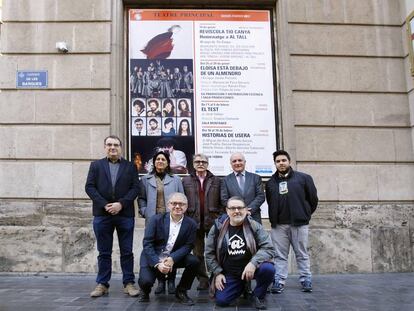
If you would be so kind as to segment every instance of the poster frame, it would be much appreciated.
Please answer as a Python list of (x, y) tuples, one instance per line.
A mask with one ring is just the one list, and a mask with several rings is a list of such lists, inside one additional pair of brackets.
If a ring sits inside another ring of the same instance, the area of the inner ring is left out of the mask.
[[(228, 6), (224, 7), (220, 6), (203, 7), (195, 6), (191, 8), (185, 8), (172, 5), (165, 7), (162, 5), (129, 5), (124, 7), (125, 11), (125, 23), (126, 31), (124, 32), (126, 36), (125, 41), (126, 50), (125, 57), (125, 81), (126, 97), (125, 101), (126, 109), (126, 139), (126, 157), (132, 160), (131, 155), (131, 132), (129, 102), (129, 68), (130, 46), (129, 37), (130, 33), (129, 24), (129, 10), (134, 9), (143, 9), (178, 10), (244, 10), (248, 11), (253, 10), (269, 11), (270, 42), (272, 66), (273, 86), (273, 102), (275, 129), (275, 145), (276, 149), (280, 149), (282, 145), (281, 138), (282, 121), (280, 113), (280, 107), (279, 105), (280, 95), (278, 91), (279, 82), (278, 67), (278, 49), (276, 44), (277, 40), (277, 29), (275, 28), (277, 24), (275, 20), (276, 12), (275, 7), (263, 6), (256, 6), (247, 8), (243, 7)], [(266, 181), (271, 175), (261, 177)], [(264, 157), (270, 157), (273, 155), (269, 154)], [(186, 174), (178, 174), (182, 176)]]
[(408, 16), (406, 19), (407, 40), (407, 41), (409, 56), (410, 66), (411, 76), (414, 76), (414, 30), (411, 26), (411, 22), (414, 22), (414, 9)]

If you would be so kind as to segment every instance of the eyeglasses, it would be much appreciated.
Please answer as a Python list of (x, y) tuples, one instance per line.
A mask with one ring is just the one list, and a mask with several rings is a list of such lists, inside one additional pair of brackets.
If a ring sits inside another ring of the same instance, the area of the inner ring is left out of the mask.
[(173, 206), (177, 206), (182, 207), (186, 205), (186, 203), (182, 202), (169, 202), (169, 204), (171, 204)]
[(106, 146), (109, 147), (113, 147), (117, 148), (120, 147), (120, 144), (114, 143), (115, 144), (109, 143), (107, 143)]
[(227, 207), (227, 209), (233, 212), (237, 210), (241, 211), (242, 210), (246, 208), (245, 206), (235, 206), (233, 207)]
[(194, 161), (194, 164), (200, 164), (204, 165), (208, 164), (208, 162), (203, 160), (199, 161), (201, 160), (198, 160)]

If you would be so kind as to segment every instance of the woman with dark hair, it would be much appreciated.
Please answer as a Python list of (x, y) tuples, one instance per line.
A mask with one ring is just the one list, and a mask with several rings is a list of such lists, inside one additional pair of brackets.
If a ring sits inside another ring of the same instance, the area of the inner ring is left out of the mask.
[(135, 99), (132, 104), (134, 109), (132, 111), (132, 116), (145, 116), (145, 105), (142, 99)]
[(164, 100), (163, 105), (163, 116), (166, 117), (174, 117), (175, 115), (175, 109), (173, 101), (169, 98), (168, 98)]
[(174, 126), (174, 122), (173, 118), (166, 118), (164, 121), (164, 128), (162, 132), (162, 136), (175, 136), (176, 134), (176, 132)]
[(183, 193), (183, 189), (181, 179), (177, 176), (171, 173), (170, 162), (170, 157), (167, 151), (157, 151), (152, 159), (153, 166), (151, 171), (149, 174), (142, 177), (142, 181), (145, 191), (139, 198), (139, 202), (140, 214), (148, 220), (149, 218), (157, 213), (165, 212), (165, 204), (167, 201), (168, 196), (175, 192), (179, 192)]
[[(170, 162), (170, 158), (168, 153), (163, 151), (157, 151), (152, 159), (153, 166), (152, 170), (149, 174), (142, 177), (142, 190), (139, 196), (139, 212), (146, 220), (146, 224), (153, 215), (166, 212), (166, 204), (170, 195), (176, 192), (184, 193), (181, 178), (171, 173)], [(168, 294), (175, 294), (175, 277), (176, 271), (174, 270), (167, 276), (168, 284)], [(154, 294), (160, 294), (165, 293), (166, 283), (165, 278), (158, 278), (158, 286)]]
[(178, 134), (178, 136), (191, 136), (191, 133), (189, 121), (186, 119), (182, 119), (179, 125)]
[(178, 101), (178, 110), (180, 111), (179, 116), (180, 117), (191, 117), (191, 114), (188, 102), (186, 99), (182, 99)]

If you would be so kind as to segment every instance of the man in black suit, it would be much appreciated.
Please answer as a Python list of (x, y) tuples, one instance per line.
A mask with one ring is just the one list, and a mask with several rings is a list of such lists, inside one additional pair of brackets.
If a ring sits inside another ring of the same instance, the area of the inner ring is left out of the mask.
[(93, 227), (97, 242), (97, 248), (99, 253), (98, 260), (98, 274), (96, 279), (97, 285), (95, 289), (90, 293), (91, 297), (99, 297), (108, 293), (109, 285), (109, 281), (111, 277), (112, 263), (111, 255), (112, 251), (114, 230), (116, 229), (117, 233), (120, 251), (120, 261), (123, 275), (124, 293), (133, 296), (137, 296), (140, 292), (134, 287), (135, 279), (133, 271), (134, 256), (133, 255), (134, 213), (134, 205), (133, 203), (139, 192), (139, 181), (137, 169), (133, 164), (121, 157), (122, 151), (122, 144), (119, 138), (111, 135), (104, 139), (104, 146), (106, 154), (105, 158), (92, 162), (90, 166), (85, 187), (86, 192), (93, 202)]
[(260, 176), (256, 174), (245, 171), (246, 160), (242, 153), (233, 153), (230, 158), (230, 162), (233, 172), (226, 176), (223, 180), (221, 186), (221, 202), (223, 206), (227, 206), (228, 199), (234, 196), (242, 197), (247, 206), (251, 217), (255, 220), (261, 223), (261, 212), (260, 207), (265, 200), (265, 197)]
[(190, 253), (195, 242), (197, 226), (196, 222), (185, 214), (188, 204), (187, 198), (184, 194), (176, 192), (171, 195), (168, 200), (167, 207), (170, 212), (162, 214), (157, 214), (151, 217), (145, 229), (145, 233), (143, 241), (143, 249), (140, 259), (140, 270), (138, 282), (141, 292), (138, 300), (141, 302), (149, 302), (149, 294), (157, 276), (161, 276), (166, 277), (169, 272), (174, 268), (185, 268), (175, 294), (177, 300), (183, 304), (188, 305), (194, 305), (193, 300), (187, 296), (187, 292), (191, 287), (199, 267), (199, 259)]

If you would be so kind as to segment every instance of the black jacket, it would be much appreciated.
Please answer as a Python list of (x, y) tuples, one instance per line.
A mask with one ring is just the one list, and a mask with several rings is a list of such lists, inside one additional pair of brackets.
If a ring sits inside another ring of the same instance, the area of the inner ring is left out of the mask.
[(122, 208), (118, 215), (126, 217), (134, 217), (134, 201), (138, 194), (140, 185), (137, 169), (132, 163), (122, 158), (120, 164), (114, 188), (112, 185), (109, 164), (107, 157), (99, 160), (92, 162), (90, 166), (85, 187), (86, 192), (93, 202), (93, 216), (110, 216), (110, 214), (106, 212), (105, 205), (109, 203), (119, 202), (122, 204)]
[[(288, 208), (290, 213), (290, 224), (296, 226), (305, 225), (309, 224), (312, 213), (316, 210), (318, 202), (317, 191), (312, 178), (310, 175), (291, 169), (289, 175), (285, 178), (280, 177), (276, 171), (266, 184), (266, 198), (269, 210), (268, 212), (270, 221), (272, 227), (276, 227), (279, 222), (279, 213), (281, 208), (282, 208), (281, 204), (286, 204), (286, 206), (282, 206)], [(284, 194), (279, 194), (279, 183), (284, 181), (287, 182), (288, 193)], [(284, 201), (281, 196), (286, 196)]]

